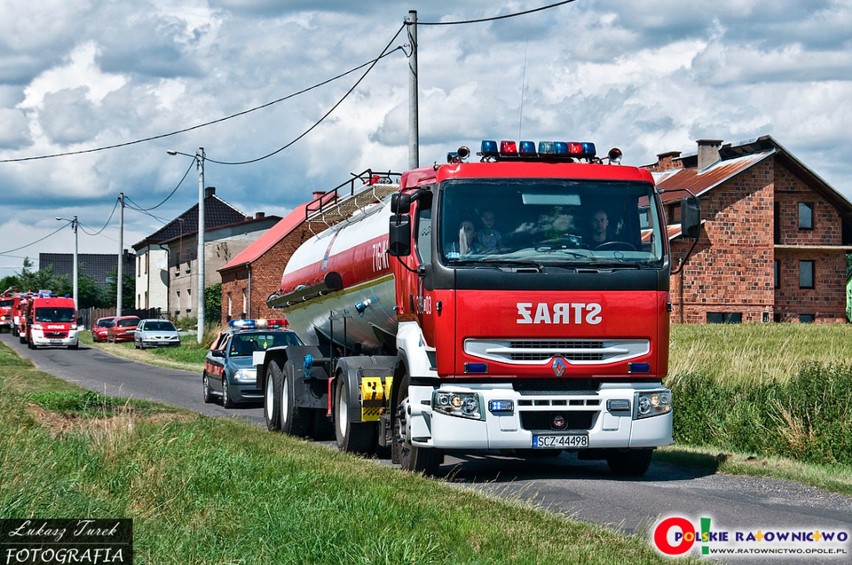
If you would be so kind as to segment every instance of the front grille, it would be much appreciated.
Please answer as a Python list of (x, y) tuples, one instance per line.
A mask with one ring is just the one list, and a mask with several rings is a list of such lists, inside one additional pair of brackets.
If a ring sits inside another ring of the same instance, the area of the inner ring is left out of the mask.
[[(551, 432), (555, 431), (562, 432), (572, 430), (588, 430), (593, 427), (597, 411), (520, 411), (521, 427), (526, 430), (536, 432)], [(561, 416), (565, 421), (565, 426), (558, 429), (553, 427), (552, 423), (555, 416)]]
[(538, 339), (467, 339), (464, 343), (465, 352), (470, 355), (484, 359), (511, 364), (538, 364), (545, 363), (554, 358), (561, 358), (571, 364), (600, 364), (624, 361), (649, 354), (650, 342), (646, 339), (613, 339), (609, 340), (591, 339), (544, 340)]

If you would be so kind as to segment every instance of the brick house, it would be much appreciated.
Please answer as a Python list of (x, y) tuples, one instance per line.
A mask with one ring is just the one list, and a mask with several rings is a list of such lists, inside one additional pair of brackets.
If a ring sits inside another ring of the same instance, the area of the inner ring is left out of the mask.
[[(198, 205), (197, 203), (169, 223), (133, 246), (136, 253), (136, 288), (135, 304), (138, 309), (159, 308), (173, 317), (195, 316), (197, 311), (198, 256)], [(220, 282), (216, 271), (251, 244), (261, 235), (281, 219), (277, 216), (267, 216), (262, 212), (250, 217), (218, 197), (214, 187), (206, 187), (204, 198), (204, 266), (205, 286)]]
[(314, 192), (312, 200), (298, 206), (249, 246), (218, 270), (222, 280), (222, 325), (232, 319), (249, 318), (282, 318), (282, 312), (268, 307), (265, 300), (279, 289), (284, 269), (292, 254), (303, 242), (346, 218), (356, 209), (377, 201), (398, 188), (398, 184), (391, 184), (391, 177), (398, 178), (398, 173), (384, 173), (376, 176), (370, 169), (326, 192)]
[[(785, 321), (800, 322), (842, 322), (846, 320), (846, 254), (852, 251), (852, 204), (768, 135), (746, 142), (724, 145), (718, 140), (699, 140), (697, 153), (685, 155), (675, 152), (659, 154), (657, 163), (646, 166), (654, 175), (660, 190), (688, 189), (701, 199), (702, 230), (692, 255), (680, 273), (671, 275), (672, 321), (685, 323)], [(694, 241), (679, 237), (679, 210), (677, 203), (686, 192), (664, 193), (664, 206), (668, 217), (674, 268), (685, 255)]]

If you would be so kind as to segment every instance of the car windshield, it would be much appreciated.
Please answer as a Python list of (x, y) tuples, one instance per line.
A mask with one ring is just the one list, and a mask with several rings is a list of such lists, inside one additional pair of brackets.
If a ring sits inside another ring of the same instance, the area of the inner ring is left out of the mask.
[(109, 327), (113, 324), (113, 320), (100, 320), (96, 323), (98, 327)]
[(54, 322), (67, 323), (74, 322), (75, 318), (75, 312), (74, 308), (37, 308), (35, 311), (35, 322)]
[(301, 342), (294, 332), (261, 332), (255, 333), (235, 334), (231, 340), (230, 353), (231, 356), (251, 355), (255, 351), (260, 351), (273, 347), (277, 347), (289, 345), (301, 345)]
[(652, 184), (639, 182), (551, 179), (465, 179), (446, 181), (441, 202), (440, 248), (442, 262), (450, 266), (515, 265), (594, 265), (643, 267), (660, 265), (663, 257), (663, 234)]
[(154, 321), (146, 322), (144, 326), (144, 331), (176, 331), (176, 329), (172, 322), (164, 320), (160, 321)]
[(138, 318), (135, 318), (131, 319), (126, 319), (118, 320), (117, 325), (120, 327), (128, 327), (135, 326), (138, 324), (139, 320)]

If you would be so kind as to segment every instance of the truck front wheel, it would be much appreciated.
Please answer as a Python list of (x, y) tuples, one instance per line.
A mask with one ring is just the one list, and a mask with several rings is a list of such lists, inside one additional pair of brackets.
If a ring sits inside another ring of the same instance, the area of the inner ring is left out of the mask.
[(435, 475), (443, 459), (443, 455), (440, 450), (432, 448), (423, 448), (412, 445), (408, 437), (409, 398), (408, 391), (410, 384), (410, 377), (406, 374), (402, 379), (397, 396), (394, 429), (393, 460), (398, 461), (402, 469), (427, 475)]
[(636, 477), (644, 475), (649, 467), (653, 452), (652, 448), (636, 449), (613, 450), (607, 455), (606, 459), (609, 467), (612, 473), (617, 476)]
[(335, 380), (334, 410), (336, 443), (339, 449), (344, 452), (361, 454), (369, 456), (375, 453), (377, 436), (377, 422), (352, 423), (349, 417), (349, 389), (346, 376), (341, 374)]

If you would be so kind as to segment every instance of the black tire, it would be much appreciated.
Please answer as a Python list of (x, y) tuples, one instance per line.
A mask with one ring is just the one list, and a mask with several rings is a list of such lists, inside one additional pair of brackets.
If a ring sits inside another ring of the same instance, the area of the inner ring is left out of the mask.
[(377, 440), (377, 422), (354, 423), (349, 420), (349, 389), (346, 376), (342, 374), (335, 379), (334, 392), (334, 428), (336, 443), (339, 449), (344, 452), (353, 453), (369, 456), (376, 452)]
[(222, 380), (222, 404), (224, 408), (229, 409), (235, 408), (237, 404), (230, 395), (229, 390), (230, 386), (228, 382), (227, 376), (223, 373)]
[(19, 341), (22, 345), (23, 344), (27, 343), (27, 340), (25, 334), (19, 334)]
[(281, 382), (283, 379), (282, 370), (279, 362), (274, 361), (269, 365), (264, 390), (264, 418), (268, 431), (281, 431), (280, 418), (280, 398)]
[(394, 429), (393, 460), (398, 461), (402, 469), (427, 475), (435, 475), (443, 459), (443, 454), (439, 449), (429, 448), (422, 448), (414, 446), (406, 439), (408, 399), (408, 390), (410, 383), (410, 378), (406, 373), (402, 378), (396, 397), (396, 410), (393, 423)]
[(69, 345), (68, 348), (70, 350), (77, 350), (78, 348), (78, 344), (72, 344), (74, 345)]
[(279, 407), (281, 430), (285, 433), (299, 437), (310, 437), (312, 429), (313, 418), (311, 410), (297, 407), (296, 403), (293, 377), (288, 370), (289, 364), (281, 372), (282, 377), (281, 382)]
[(636, 449), (614, 450), (609, 453), (606, 459), (611, 472), (616, 476), (631, 477), (636, 477), (644, 475), (649, 467), (652, 458), (653, 450), (651, 447), (646, 449)]
[(202, 375), (202, 389), (203, 401), (205, 404), (209, 404), (213, 402), (213, 396), (210, 389), (209, 380), (206, 370)]
[(28, 348), (35, 351), (36, 347), (33, 342), (28, 340), (27, 343)]

